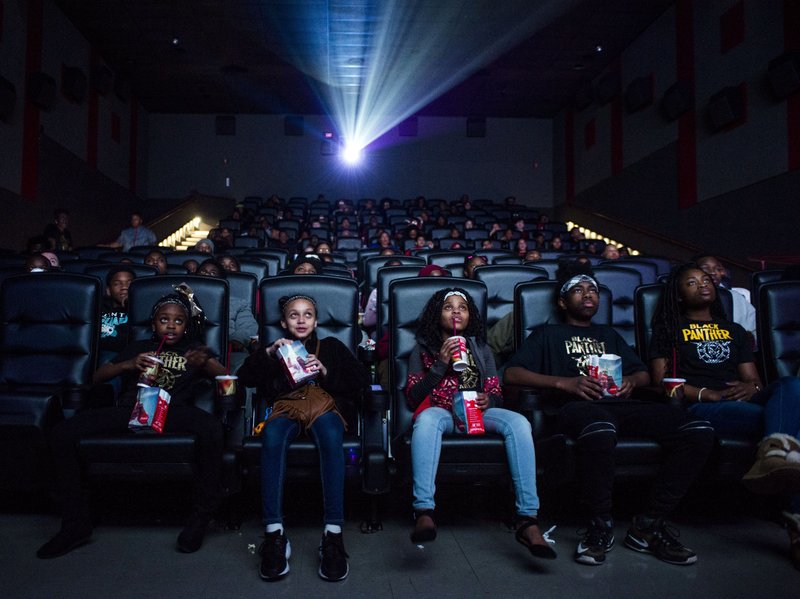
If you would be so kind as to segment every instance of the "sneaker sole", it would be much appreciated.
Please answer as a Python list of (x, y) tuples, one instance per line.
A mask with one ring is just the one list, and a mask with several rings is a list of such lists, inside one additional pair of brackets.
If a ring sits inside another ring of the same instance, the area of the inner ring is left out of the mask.
[(324, 580), (330, 582), (337, 582), (345, 579), (349, 574), (349, 565), (348, 563), (345, 572), (341, 577), (335, 578), (326, 576), (323, 572), (321, 565), (318, 571), (319, 577)]
[(625, 547), (640, 553), (651, 555), (664, 562), (673, 565), (691, 565), (697, 562), (697, 557), (696, 555), (689, 558), (687, 560), (679, 561), (672, 560), (658, 555), (648, 547), (643, 547), (626, 537), (624, 543)]
[[(599, 561), (587, 554), (578, 554), (576, 553), (573, 558), (575, 562), (587, 565), (597, 566), (605, 564), (605, 555), (603, 555), (603, 559), (599, 560)], [(615, 544), (613, 536), (609, 545), (605, 550), (605, 554), (609, 553), (613, 548)]]

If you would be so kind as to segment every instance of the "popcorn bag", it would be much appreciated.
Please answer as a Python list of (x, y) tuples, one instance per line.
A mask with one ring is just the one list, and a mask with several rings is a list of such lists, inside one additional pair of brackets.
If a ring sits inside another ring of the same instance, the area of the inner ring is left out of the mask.
[(622, 381), (622, 365), (620, 356), (613, 354), (604, 354), (599, 357), (598, 377), (603, 388), (604, 396), (616, 396)]
[(168, 411), (171, 395), (163, 389), (156, 387), (140, 387), (138, 391), (136, 404), (133, 409), (129, 423), (128, 428), (134, 431), (142, 431), (151, 430), (157, 433), (161, 434), (163, 431)]
[(277, 351), (284, 369), (287, 379), (293, 387), (297, 387), (306, 382), (315, 378), (318, 373), (306, 370), (305, 363), (308, 353), (301, 341), (296, 340), (291, 344), (282, 345)]
[(465, 391), (454, 394), (452, 407), (455, 425), (458, 432), (469, 435), (481, 435), (485, 433), (482, 411), (478, 407), (476, 403), (477, 396), (477, 392), (473, 391)]

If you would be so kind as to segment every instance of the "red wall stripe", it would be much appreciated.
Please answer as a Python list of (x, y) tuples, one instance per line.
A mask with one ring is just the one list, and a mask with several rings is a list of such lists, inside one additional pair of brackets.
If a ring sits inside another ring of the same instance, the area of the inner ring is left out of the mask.
[(565, 140), (564, 144), (565, 148), (565, 202), (568, 206), (572, 204), (575, 196), (575, 168), (574, 145), (574, 116), (572, 110), (568, 109), (565, 116)]
[(137, 166), (138, 144), (138, 104), (135, 97), (131, 96), (130, 101), (131, 110), (130, 113), (130, 129), (129, 152), (129, 189), (131, 193), (137, 194)]
[[(788, 170), (795, 170), (800, 169), (800, 93), (795, 93), (787, 99), (787, 124)], [(784, 0), (784, 45), (786, 50), (795, 50), (800, 49), (800, 0)]]
[[(40, 109), (27, 100), (27, 89), (23, 113), (22, 165), (21, 174), (21, 195), (28, 200), (36, 200), (38, 191), (39, 134), (40, 126)], [(41, 71), (43, 40), (43, 0), (31, 0), (27, 5), (27, 39), (25, 61), (25, 67), (26, 73)]]
[[(88, 96), (87, 148), (86, 160), (89, 167), (96, 169), (98, 157), (99, 113), (99, 95), (95, 87), (90, 85)], [(97, 53), (93, 47), (90, 50), (90, 68), (92, 73), (99, 66), (100, 62)]]
[[(696, 113), (694, 108), (681, 116), (678, 121), (677, 160), (678, 192), (678, 209), (688, 208), (697, 202), (696, 119)], [(693, 0), (678, 0), (676, 4), (676, 52), (677, 78), (688, 83), (694, 97), (695, 80), (694, 57), (694, 22)]]

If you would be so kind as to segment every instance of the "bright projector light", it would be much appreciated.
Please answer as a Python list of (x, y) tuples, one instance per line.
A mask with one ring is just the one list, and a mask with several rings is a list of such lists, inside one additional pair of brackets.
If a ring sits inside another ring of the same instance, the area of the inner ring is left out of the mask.
[(341, 157), (343, 161), (347, 164), (352, 165), (356, 165), (361, 161), (362, 153), (361, 149), (355, 145), (346, 145), (341, 152)]

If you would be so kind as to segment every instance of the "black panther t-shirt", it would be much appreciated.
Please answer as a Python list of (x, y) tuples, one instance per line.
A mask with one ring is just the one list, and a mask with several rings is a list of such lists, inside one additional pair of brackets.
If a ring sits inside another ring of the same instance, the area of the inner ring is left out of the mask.
[[(677, 376), (686, 379), (689, 385), (717, 390), (726, 389), (725, 383), (739, 379), (738, 368), (740, 364), (754, 361), (750, 342), (744, 329), (738, 324), (725, 320), (698, 321), (683, 319), (679, 324), (676, 346), (677, 360)], [(652, 358), (670, 358), (658, 350), (659, 346), (671, 347), (670, 343), (663, 343), (655, 334), (651, 341), (650, 354)]]

